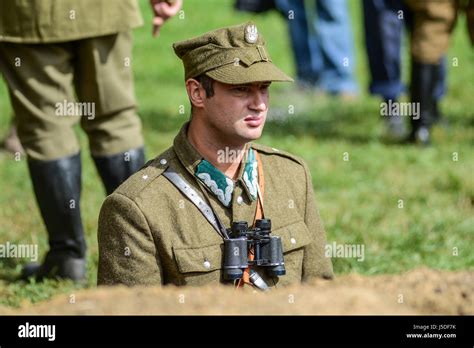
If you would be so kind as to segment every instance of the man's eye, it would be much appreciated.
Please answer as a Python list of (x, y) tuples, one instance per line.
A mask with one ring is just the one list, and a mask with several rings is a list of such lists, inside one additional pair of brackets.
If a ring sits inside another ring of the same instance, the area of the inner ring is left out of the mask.
[(248, 87), (238, 87), (233, 90), (235, 90), (239, 92), (246, 92), (248, 91)]

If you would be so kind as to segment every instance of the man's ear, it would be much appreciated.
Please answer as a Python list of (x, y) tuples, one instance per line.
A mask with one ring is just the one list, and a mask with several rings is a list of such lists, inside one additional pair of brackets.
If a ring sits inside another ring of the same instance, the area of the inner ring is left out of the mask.
[(206, 97), (206, 93), (204, 89), (201, 85), (197, 80), (191, 78), (191, 79), (186, 80), (186, 88), (188, 96), (193, 107), (202, 108), (204, 107), (204, 101)]

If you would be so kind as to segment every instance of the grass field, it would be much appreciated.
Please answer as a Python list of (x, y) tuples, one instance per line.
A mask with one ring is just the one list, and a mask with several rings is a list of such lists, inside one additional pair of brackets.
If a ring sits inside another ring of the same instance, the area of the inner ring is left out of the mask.
[[(350, 0), (357, 53), (356, 69), (362, 95), (358, 100), (349, 104), (336, 99), (297, 94), (289, 85), (273, 86), (271, 106), (278, 116), (292, 104), (296, 113), (284, 119), (275, 116), (267, 125), (261, 143), (289, 151), (304, 158), (312, 171), (314, 188), (329, 242), (365, 244), (365, 260), (359, 263), (355, 258), (333, 259), (336, 274), (355, 272), (368, 275), (387, 273), (397, 273), (421, 266), (449, 270), (474, 269), (474, 213), (474, 155), (473, 151), (474, 109), (472, 105), (474, 92), (474, 53), (469, 44), (463, 17), (456, 30), (448, 57), (448, 93), (441, 106), (449, 125), (435, 128), (433, 146), (427, 148), (387, 144), (380, 139), (382, 120), (379, 112), (380, 100), (367, 94), (368, 71), (363, 42), (361, 3), (357, 0)], [(238, 23), (253, 18), (266, 39), (274, 62), (291, 74), (294, 70), (285, 22), (277, 13), (255, 16), (233, 12), (231, 0), (186, 0), (183, 19), (175, 18), (166, 25), (158, 39), (151, 39), (150, 12), (144, 0), (142, 6), (147, 24), (136, 31), (133, 62), (139, 110), (144, 126), (148, 158), (154, 157), (169, 146), (181, 124), (189, 117), (189, 107), (184, 88), (182, 66), (170, 47), (173, 42), (194, 36), (214, 28)], [(46, 234), (35, 202), (25, 160), (15, 161), (10, 155), (0, 154), (0, 243), (38, 243), (41, 256), (48, 250)], [(86, 137), (78, 130), (82, 145), (83, 171), (82, 214), (88, 242), (89, 287), (95, 287), (97, 260), (97, 216), (104, 197), (103, 189), (88, 153)], [(71, 293), (76, 288), (69, 282), (49, 281), (41, 284), (12, 282), (25, 260), (2, 258), (0, 262), (0, 305), (19, 306), (25, 301), (40, 301), (58, 293)], [(5, 86), (0, 82), (0, 137), (7, 131), (11, 112)], [(458, 66), (452, 66), (453, 58), (457, 58)], [(409, 68), (406, 64), (403, 71), (406, 77)], [(181, 105), (185, 107), (185, 114), (179, 113)]]

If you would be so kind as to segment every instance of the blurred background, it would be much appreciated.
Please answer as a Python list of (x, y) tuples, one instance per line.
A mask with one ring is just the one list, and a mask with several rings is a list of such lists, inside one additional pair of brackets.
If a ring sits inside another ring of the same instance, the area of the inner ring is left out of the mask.
[[(447, 75), (447, 92), (439, 106), (445, 120), (433, 128), (432, 143), (428, 148), (385, 141), (380, 97), (370, 95), (368, 91), (370, 76), (364, 39), (362, 0), (348, 0), (355, 55), (352, 63), (359, 92), (349, 98), (324, 93), (296, 84), (274, 84), (271, 88), (271, 103), (268, 121), (260, 143), (285, 150), (304, 158), (312, 172), (314, 189), (329, 243), (365, 245), (365, 259), (361, 263), (355, 258), (334, 258), (333, 262), (336, 275), (355, 272), (367, 275), (401, 272), (422, 266), (448, 270), (474, 269), (474, 209), (474, 106), (474, 55), (466, 29), (465, 16), (460, 16), (446, 59)], [(134, 48), (132, 62), (135, 78), (135, 90), (145, 135), (147, 159), (153, 158), (169, 147), (180, 126), (189, 118), (190, 107), (185, 90), (182, 64), (172, 50), (171, 43), (195, 36), (216, 28), (253, 20), (266, 40), (269, 52), (275, 64), (294, 77), (296, 71), (287, 23), (282, 15), (276, 11), (254, 14), (235, 11), (233, 0), (185, 0), (182, 13), (165, 24), (157, 40), (151, 37), (151, 12), (147, 1), (139, 1), (146, 25), (134, 31)], [(3, 151), (0, 155), (0, 243), (38, 243), (41, 258), (48, 249), (47, 235), (34, 198), (25, 158), (16, 161), (13, 155)], [(105, 195), (97, 173), (88, 153), (86, 135), (77, 128), (81, 140), (83, 167), (82, 216), (88, 244), (88, 286), (95, 287), (97, 260), (97, 220), (100, 207)], [(26, 300), (35, 302), (69, 290), (75, 286), (70, 282), (49, 280), (42, 283), (17, 283), (12, 281), (20, 271), (23, 260), (0, 258), (0, 304), (17, 306)], [(0, 139), (8, 133), (12, 113), (5, 84), (0, 84)], [(402, 43), (402, 79), (408, 83), (410, 70), (409, 43), (405, 34)], [(400, 101), (409, 101), (408, 94), (402, 94)]]

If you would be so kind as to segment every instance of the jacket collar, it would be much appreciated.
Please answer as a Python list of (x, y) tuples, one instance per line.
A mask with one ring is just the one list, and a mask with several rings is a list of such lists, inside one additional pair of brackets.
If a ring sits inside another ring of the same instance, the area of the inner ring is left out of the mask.
[(255, 201), (257, 197), (258, 175), (258, 163), (255, 156), (255, 150), (251, 148), (251, 144), (247, 145), (239, 170), (238, 178), (236, 182), (226, 176), (199, 153), (189, 141), (187, 137), (187, 132), (189, 125), (189, 121), (182, 126), (180, 131), (174, 140), (174, 149), (179, 160), (189, 173), (197, 178), (225, 207), (230, 207), (232, 200), (232, 195), (237, 182), (240, 181), (249, 199)]

